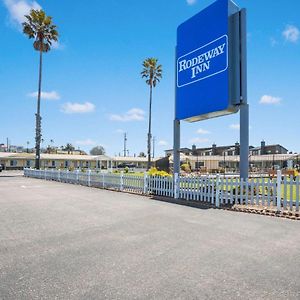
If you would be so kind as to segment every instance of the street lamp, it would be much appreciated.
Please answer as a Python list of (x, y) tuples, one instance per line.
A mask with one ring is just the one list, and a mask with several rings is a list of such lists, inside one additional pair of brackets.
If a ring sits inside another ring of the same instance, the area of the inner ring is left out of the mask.
[(278, 154), (278, 150), (276, 150), (274, 154), (273, 152), (273, 161), (272, 165), (274, 166), (272, 168), (274, 171), (275, 167), (275, 153)]

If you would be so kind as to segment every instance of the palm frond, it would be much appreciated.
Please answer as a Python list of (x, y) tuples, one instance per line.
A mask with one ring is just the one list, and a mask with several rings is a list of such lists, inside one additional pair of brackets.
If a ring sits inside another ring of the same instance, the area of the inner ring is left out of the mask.
[(158, 59), (156, 58), (150, 57), (146, 59), (145, 59), (142, 64), (143, 68), (142, 73), (141, 71), (142, 78), (147, 78), (146, 83), (151, 86), (155, 87), (162, 77), (162, 65), (158, 65)]
[(23, 24), (23, 33), (28, 36), (29, 39), (34, 38), (35, 40), (33, 44), (34, 49), (38, 51), (46, 52), (50, 51), (51, 47), (53, 41), (58, 41), (58, 37), (59, 35), (57, 30), (57, 26), (53, 24), (51, 16), (47, 16), (43, 10), (36, 10), (32, 9), (29, 14), (24, 16), (26, 20)]

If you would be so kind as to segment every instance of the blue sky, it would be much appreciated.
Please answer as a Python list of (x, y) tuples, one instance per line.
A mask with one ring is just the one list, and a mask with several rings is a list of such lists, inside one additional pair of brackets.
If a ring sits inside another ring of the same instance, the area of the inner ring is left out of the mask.
[[(0, 143), (6, 141), (7, 136), (13, 145), (34, 145), (34, 138), (38, 61), (38, 53), (33, 50), (32, 41), (23, 36), (20, 25), (24, 14), (32, 7), (41, 7), (53, 18), (59, 29), (60, 41), (51, 52), (44, 55), (42, 122), (44, 146), (49, 145), (52, 138), (55, 145), (60, 146), (69, 142), (87, 151), (95, 145), (103, 145), (109, 155), (119, 154), (123, 147), (123, 132), (127, 132), (130, 155), (146, 150), (148, 110), (148, 88), (140, 77), (141, 63), (147, 57), (157, 57), (163, 66), (163, 80), (154, 90), (153, 109), (153, 134), (156, 138), (156, 154), (163, 154), (163, 150), (172, 147), (174, 108), (174, 49), (176, 42), (176, 29), (178, 25), (214, 1), (212, 0), (160, 0), (144, 1), (132, 0), (88, 1), (54, 0), (50, 1), (0, 0), (0, 33), (1, 37), (0, 58), (0, 96), (1, 110)], [(300, 0), (236, 0), (237, 5), (248, 9), (248, 96), (250, 107), (250, 143), (257, 146), (263, 138), (268, 144), (280, 143), (291, 151), (300, 152), (299, 128), (300, 122)], [(239, 114), (193, 123), (182, 122), (181, 145), (189, 147), (194, 143), (199, 147), (210, 146), (214, 141), (217, 145), (232, 144), (239, 140)]]

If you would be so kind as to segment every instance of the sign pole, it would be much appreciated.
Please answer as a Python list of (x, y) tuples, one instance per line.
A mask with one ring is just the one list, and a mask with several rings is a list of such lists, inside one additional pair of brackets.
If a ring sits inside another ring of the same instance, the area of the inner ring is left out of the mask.
[(240, 83), (241, 81), (241, 93), (240, 116), (240, 179), (247, 179), (249, 170), (249, 106), (247, 102), (247, 56), (246, 45), (247, 41), (246, 28), (246, 10), (242, 9), (239, 13), (240, 19), (240, 31), (239, 29), (240, 35), (240, 44), (241, 66), (241, 70), (240, 74), (241, 78)]
[[(174, 136), (173, 155), (173, 173), (175, 174), (177, 173), (179, 177), (180, 171), (180, 121), (175, 119), (174, 122)], [(174, 177), (175, 179), (175, 176)]]
[(247, 179), (248, 177), (249, 165), (249, 106), (247, 103), (243, 104), (240, 105), (240, 178), (243, 179)]

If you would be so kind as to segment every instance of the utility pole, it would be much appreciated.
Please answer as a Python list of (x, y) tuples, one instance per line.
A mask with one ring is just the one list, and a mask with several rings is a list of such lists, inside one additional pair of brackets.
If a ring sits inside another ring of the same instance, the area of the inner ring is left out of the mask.
[(155, 155), (155, 144), (156, 138), (154, 135), (152, 140), (153, 144), (153, 154), (152, 156), (154, 159)]
[(124, 157), (126, 157), (126, 153), (127, 151), (126, 147), (127, 139), (127, 135), (125, 131), (124, 136), (124, 151), (123, 149), (124, 153)]
[(7, 137), (7, 144), (6, 151), (9, 152), (9, 141)]

